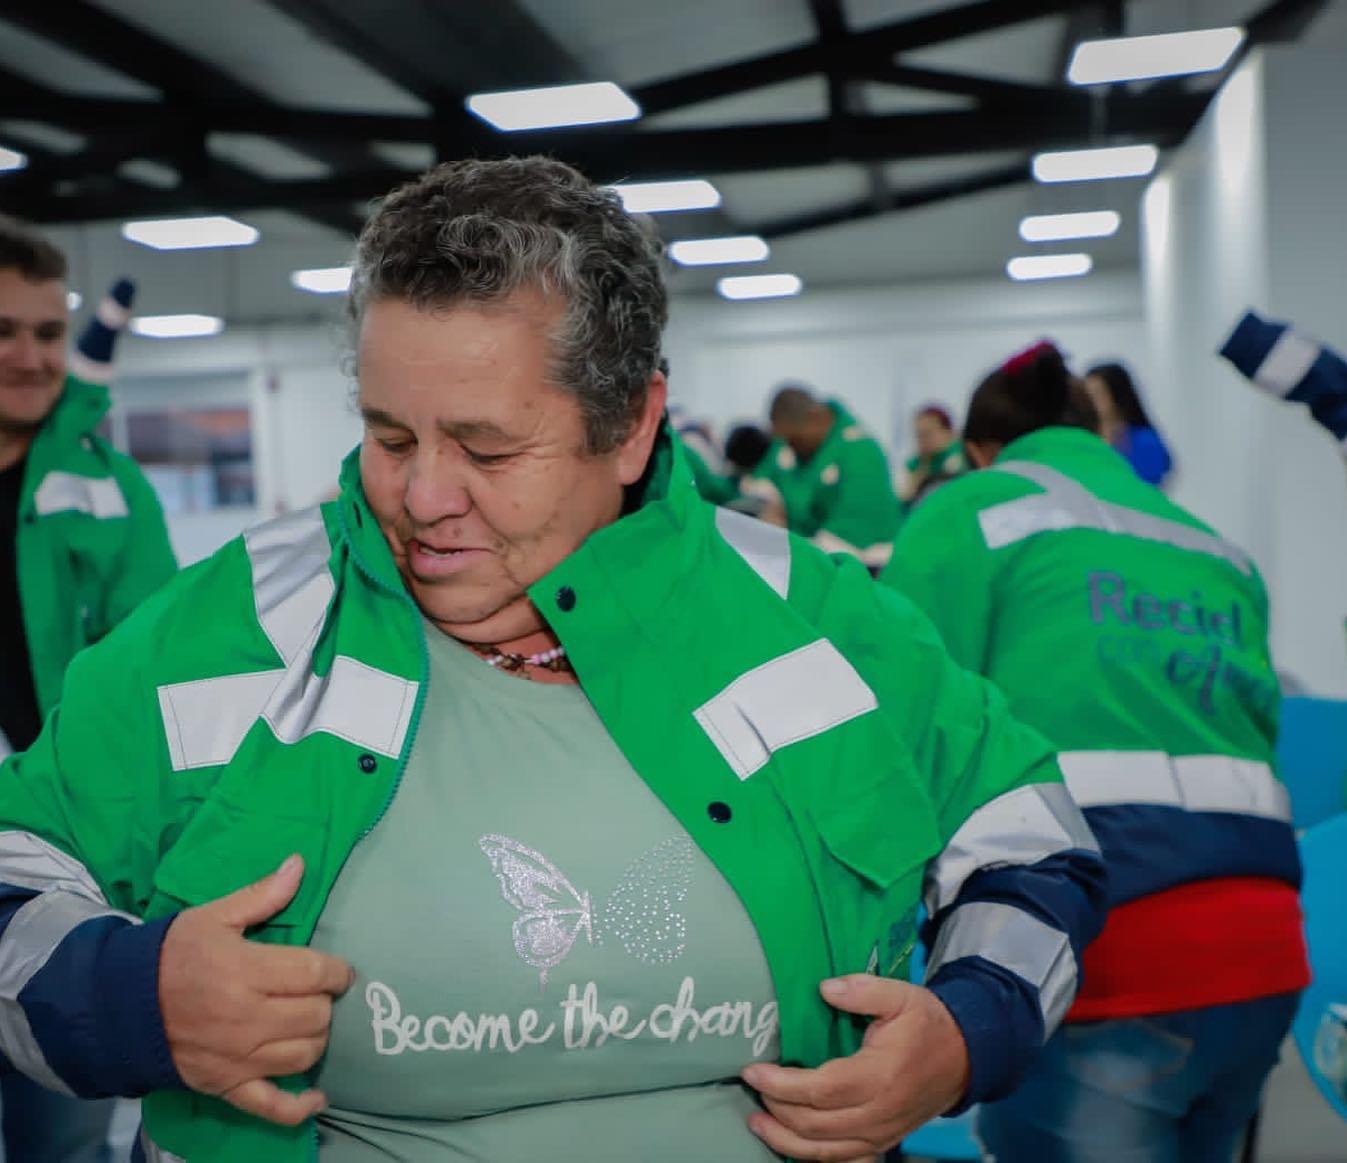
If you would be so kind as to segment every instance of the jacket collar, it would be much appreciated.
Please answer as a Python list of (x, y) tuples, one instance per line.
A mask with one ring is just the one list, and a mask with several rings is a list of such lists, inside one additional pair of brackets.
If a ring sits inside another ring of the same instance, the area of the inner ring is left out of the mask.
[(62, 443), (93, 434), (111, 406), (108, 388), (68, 375), (56, 404), (42, 424), (37, 437)]

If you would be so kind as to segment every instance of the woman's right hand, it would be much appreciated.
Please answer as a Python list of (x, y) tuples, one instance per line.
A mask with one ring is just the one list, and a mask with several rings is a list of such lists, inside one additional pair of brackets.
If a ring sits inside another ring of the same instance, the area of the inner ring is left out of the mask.
[(273, 917), (290, 903), (304, 876), (303, 861), (298, 855), (290, 857), (276, 872), (223, 898), (181, 912), (170, 924), (162, 948), (159, 970), (159, 1000), (170, 1051), (179, 1074), (190, 1089), (218, 1096), (252, 1115), (283, 1125), (297, 1125), (325, 1108), (327, 1098), (317, 1089), (294, 1094), (281, 1089), (271, 1078), (305, 1072), (319, 1060), (327, 1046), (334, 998), (347, 991), (355, 976), (345, 960), (311, 949), (260, 944), (246, 939), (244, 931)]

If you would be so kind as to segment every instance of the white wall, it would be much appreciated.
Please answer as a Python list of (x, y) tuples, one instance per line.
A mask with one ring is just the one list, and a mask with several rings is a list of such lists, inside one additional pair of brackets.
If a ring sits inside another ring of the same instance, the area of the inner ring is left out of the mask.
[[(1283, 104), (1267, 81), (1269, 58), (1254, 54), (1230, 81), (1200, 126), (1152, 182), (1143, 204), (1143, 282), (1156, 376), (1149, 392), (1158, 420), (1175, 446), (1181, 464), (1173, 496), (1254, 554), (1272, 596), (1274, 655), (1279, 666), (1318, 693), (1347, 695), (1347, 646), (1343, 632), (1347, 601), (1347, 475), (1333, 442), (1302, 412), (1263, 396), (1215, 354), (1246, 308), (1278, 314), (1272, 269), (1280, 264), (1287, 287), (1297, 287), (1317, 262), (1310, 247), (1273, 264), (1294, 215), (1273, 215), (1270, 208), (1302, 201), (1340, 203), (1342, 186), (1306, 193), (1306, 174), (1297, 166), (1270, 164), (1282, 132)], [(1347, 97), (1339, 74), (1307, 79), (1307, 83), (1336, 86), (1339, 111)], [(1341, 117), (1319, 89), (1318, 120)], [(1299, 69), (1301, 49), (1287, 49), (1290, 70)]]
[(170, 536), (184, 565), (204, 557), (247, 526), (275, 515), (321, 501), (336, 490), (339, 461), (360, 439), (360, 425), (351, 403), (351, 383), (343, 368), (344, 343), (338, 330), (317, 326), (239, 329), (205, 340), (155, 341), (126, 337), (119, 353), (119, 380), (127, 384), (127, 403), (145, 403), (156, 399), (203, 406), (248, 404), (252, 416), (257, 504), (254, 510), (239, 508), (169, 517)]
[(694, 415), (710, 419), (723, 428), (739, 419), (762, 419), (773, 389), (784, 379), (801, 379), (828, 395), (841, 397), (898, 456), (909, 453), (911, 412), (927, 402), (945, 403), (960, 422), (968, 397), (982, 376), (1015, 350), (1045, 336), (1053, 337), (1080, 365), (1102, 358), (1121, 358), (1136, 365), (1144, 379), (1149, 369), (1139, 281), (1128, 272), (1099, 272), (1085, 279), (1023, 284), (1000, 279), (839, 290), (809, 290), (795, 299), (731, 303), (713, 298), (684, 298), (674, 302), (667, 344), (673, 398)]

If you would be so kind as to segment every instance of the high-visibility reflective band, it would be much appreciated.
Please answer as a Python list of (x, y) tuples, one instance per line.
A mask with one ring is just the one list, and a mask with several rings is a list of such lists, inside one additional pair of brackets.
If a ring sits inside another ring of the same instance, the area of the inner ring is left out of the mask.
[(79, 511), (100, 519), (127, 518), (129, 512), (125, 498), (116, 480), (112, 477), (94, 478), (64, 472), (52, 471), (44, 476), (34, 495), (35, 510), (40, 517), (66, 511)]
[(773, 752), (821, 733), (877, 708), (877, 698), (851, 665), (828, 640), (822, 639), (769, 661), (744, 674), (693, 713), (696, 719), (741, 781), (748, 778), (766, 764)]
[(1184, 524), (1100, 500), (1074, 480), (1046, 466), (1028, 462), (1010, 462), (996, 465), (992, 471), (1006, 472), (1023, 477), (1041, 486), (1046, 491), (988, 507), (978, 515), (985, 543), (994, 551), (1040, 533), (1077, 529), (1088, 529), (1163, 543), (1179, 549), (1221, 558), (1247, 574), (1251, 572), (1250, 560), (1243, 551), (1212, 534)]
[(1322, 350), (1321, 346), (1303, 335), (1288, 327), (1282, 333), (1251, 377), (1257, 385), (1283, 398), (1299, 385), (1318, 358)]
[(49, 1065), (33, 1034), (28, 1018), (18, 1000), (19, 996), (35, 975), (43, 968), (54, 951), (74, 928), (92, 918), (113, 915), (136, 919), (110, 909), (103, 903), (59, 888), (42, 893), (26, 903), (14, 914), (0, 939), (0, 1049), (17, 1070), (48, 1088), (67, 1094), (73, 1093)]
[(398, 757), (410, 723), (419, 684), (369, 666), (345, 656), (337, 656), (328, 675), (318, 676), (305, 667), (290, 668), (262, 713), (281, 742), (292, 743), (317, 732), (329, 733), (356, 745), (390, 757)]
[(1191, 811), (1249, 815), (1291, 823), (1291, 809), (1288, 791), (1266, 763), (1219, 755), (1172, 756), (1157, 751), (1078, 751), (1059, 754), (1059, 762), (1072, 796), (1082, 808), (1136, 804), (1168, 806)]
[(245, 532), (244, 540), (251, 563), (257, 616), (262, 627), (286, 666), (297, 658), (309, 639), (316, 634), (336, 587), (327, 564), (332, 550), (320, 510), (316, 506), (264, 524)]
[(790, 576), (791, 559), (789, 535), (786, 530), (725, 508), (717, 508), (716, 522), (719, 533), (766, 584), (783, 599), (788, 596)]
[(306, 655), (287, 671), (280, 670), (229, 676), (161, 686), (157, 692), (173, 771), (228, 764), (253, 725), (262, 718), (281, 742), (292, 744), (311, 734), (325, 732), (377, 753), (396, 758), (401, 752), (419, 684), (362, 664), (346, 656), (337, 656), (327, 676), (313, 674)]
[(822, 530), (811, 539), (817, 547), (829, 554), (848, 554), (857, 558), (869, 568), (877, 570), (885, 567), (892, 556), (893, 548), (892, 543), (882, 542), (863, 548), (855, 546), (826, 530)]
[(937, 858), (929, 864), (925, 878), (924, 901), (928, 914), (934, 916), (954, 902), (970, 876), (985, 868), (1030, 865), (1058, 853), (1071, 850), (1099, 851), (1097, 843), (1065, 785), (1041, 783), (1020, 787), (989, 801), (966, 819)]
[(8, 756), (13, 753), (13, 748), (8, 738), (2, 729), (0, 729), (0, 761), (2, 761)]
[(85, 897), (106, 906), (106, 898), (86, 867), (73, 857), (29, 832), (13, 830), (0, 833), (0, 883), (41, 892), (59, 888), (69, 893)]
[(234, 675), (159, 686), (157, 693), (173, 771), (180, 771), (225, 764), (230, 761), (250, 729), (260, 719), (269, 699), (284, 677), (286, 671), (278, 670)]
[(928, 982), (942, 966), (970, 956), (977, 956), (1001, 966), (1031, 984), (1038, 992), (1046, 1039), (1055, 1030), (1074, 998), (1078, 979), (1076, 962), (1067, 935), (1014, 906), (988, 902), (974, 902), (957, 907), (941, 926), (927, 970)]

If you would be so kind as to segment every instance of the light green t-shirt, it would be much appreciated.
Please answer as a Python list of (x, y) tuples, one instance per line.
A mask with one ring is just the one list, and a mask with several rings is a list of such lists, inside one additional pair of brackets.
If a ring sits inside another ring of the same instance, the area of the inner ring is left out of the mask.
[(385, 819), (354, 849), (323, 911), (312, 944), (349, 959), (358, 981), (335, 1006), (330, 1046), (317, 1079), (332, 1104), (318, 1122), (322, 1162), (561, 1159), (650, 1161), (701, 1158), (737, 1163), (775, 1158), (745, 1126), (756, 1100), (736, 1079), (745, 1064), (778, 1057), (777, 1011), (769, 971), (755, 931), (736, 894), (620, 753), (580, 688), (538, 684), (498, 672), (428, 625), (431, 666), (427, 700), (410, 761)]

